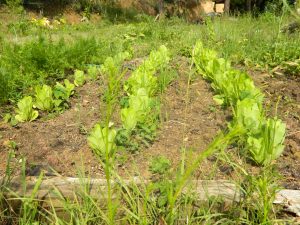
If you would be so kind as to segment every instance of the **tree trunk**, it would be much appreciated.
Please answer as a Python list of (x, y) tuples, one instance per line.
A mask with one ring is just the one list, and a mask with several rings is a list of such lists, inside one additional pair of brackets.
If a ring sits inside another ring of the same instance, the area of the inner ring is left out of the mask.
[(230, 0), (225, 0), (224, 5), (224, 12), (225, 14), (229, 14), (230, 8)]
[(246, 3), (246, 11), (250, 12), (252, 9), (252, 1), (251, 0), (247, 0)]

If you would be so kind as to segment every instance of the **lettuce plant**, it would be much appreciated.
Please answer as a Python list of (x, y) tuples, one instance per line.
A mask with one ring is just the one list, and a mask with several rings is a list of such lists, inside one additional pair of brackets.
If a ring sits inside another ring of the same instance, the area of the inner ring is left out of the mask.
[(247, 144), (248, 148), (251, 153), (253, 160), (259, 164), (266, 165), (270, 163), (274, 160), (280, 156), (284, 149), (284, 144), (283, 144), (285, 137), (285, 133), (286, 125), (280, 120), (276, 118), (272, 119), (268, 119), (265, 124), (261, 126), (261, 133), (258, 135), (248, 137)]
[(83, 71), (79, 70), (75, 70), (74, 77), (74, 84), (77, 86), (81, 86), (85, 84), (85, 81), (86, 79)]
[(255, 87), (254, 83), (247, 73), (232, 69), (229, 62), (221, 58), (217, 58), (216, 52), (205, 48), (201, 42), (196, 43), (193, 53), (193, 61), (197, 70), (201, 73), (203, 77), (211, 82), (211, 85), (217, 94), (214, 96), (214, 100), (219, 104), (232, 106), (234, 110), (234, 121), (230, 124), (231, 129), (237, 126), (243, 128), (244, 132), (243, 136), (241, 139), (249, 151), (254, 161), (260, 164), (266, 165), (278, 157), (282, 152), (284, 148), (283, 144), (285, 136), (285, 125), (280, 119), (269, 119), (265, 117), (262, 106), (264, 96), (259, 89)]
[(145, 89), (144, 88), (140, 88), (137, 93), (137, 95), (130, 95), (129, 98), (129, 107), (127, 108), (123, 108), (121, 111), (121, 117), (122, 123), (124, 128), (130, 132), (134, 129), (138, 122), (143, 123), (145, 120), (151, 109), (151, 98), (148, 97)]
[(262, 105), (256, 102), (255, 99), (248, 99), (248, 98), (241, 101), (238, 101), (236, 107), (234, 111), (234, 119), (236, 123), (246, 131), (246, 133), (253, 135), (259, 133), (261, 128), (261, 126), (264, 120), (264, 116), (262, 110)]
[(16, 111), (17, 115), (15, 117), (16, 120), (20, 122), (31, 121), (35, 120), (38, 116), (38, 111), (34, 110), (33, 109), (33, 100), (31, 96), (26, 96), (17, 103), (18, 108)]
[(121, 111), (121, 119), (123, 127), (126, 129), (129, 135), (136, 126), (138, 121), (138, 115), (137, 117), (138, 112), (134, 109), (130, 107), (131, 108), (123, 108)]
[(64, 85), (60, 83), (57, 82), (54, 88), (53, 92), (54, 96), (56, 99), (60, 99), (68, 102), (70, 97), (74, 94), (75, 90), (74, 91), (75, 85), (72, 83), (67, 79), (64, 80)]
[(100, 72), (99, 68), (98, 68), (95, 66), (89, 66), (87, 70), (88, 77), (93, 80), (96, 80)]
[(54, 102), (52, 89), (51, 87), (47, 85), (43, 85), (42, 87), (40, 86), (36, 86), (35, 91), (35, 98), (36, 98), (34, 106), (39, 109), (42, 110), (49, 111), (53, 110), (54, 106), (55, 106), (55, 102)]
[(110, 77), (115, 77), (120, 73), (122, 62), (123, 64), (124, 60), (128, 59), (131, 57), (129, 53), (127, 52), (121, 52), (116, 55), (117, 56), (112, 57), (108, 57), (104, 62), (100, 70), (101, 74), (105, 74), (109, 76)]
[(149, 97), (153, 96), (158, 89), (158, 84), (157, 79), (154, 75), (157, 70), (161, 69), (166, 66), (170, 59), (168, 51), (166, 47), (165, 46), (161, 46), (158, 51), (152, 51), (150, 54), (149, 58), (142, 63), (132, 74), (130, 78), (127, 81), (125, 87), (124, 86), (125, 90), (128, 94), (136, 94), (138, 90), (138, 89), (143, 88), (145, 89)]
[(116, 149), (115, 140), (116, 134), (117, 134), (116, 130), (111, 128), (107, 127), (102, 128), (100, 124), (96, 124), (92, 130), (88, 138), (87, 137), (88, 143), (89, 145), (98, 156), (103, 157), (107, 154), (111, 157), (112, 156), (113, 156)]

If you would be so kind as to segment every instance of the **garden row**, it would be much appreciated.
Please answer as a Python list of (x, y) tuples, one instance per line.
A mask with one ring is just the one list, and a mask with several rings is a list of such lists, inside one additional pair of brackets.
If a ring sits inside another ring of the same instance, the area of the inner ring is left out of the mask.
[(47, 113), (62, 112), (69, 107), (70, 103), (70, 98), (75, 92), (75, 86), (81, 86), (85, 83), (86, 79), (96, 79), (99, 73), (98, 68), (94, 66), (87, 68), (87, 77), (82, 70), (75, 70), (74, 77), (74, 83), (72, 83), (67, 79), (65, 79), (63, 84), (56, 82), (56, 84), (53, 88), (45, 84), (42, 86), (39, 85), (34, 88), (35, 92), (34, 96), (26, 96), (19, 100), (17, 104), (16, 115), (14, 116), (8, 113), (4, 117), (4, 122), (10, 122), (11, 125), (15, 125), (20, 122), (30, 122), (38, 118), (39, 114), (38, 110), (43, 111)]
[[(146, 144), (153, 140), (159, 119), (160, 105), (157, 95), (159, 88), (159, 83), (155, 73), (164, 69), (170, 60), (167, 48), (162, 46), (156, 51), (152, 51), (147, 59), (138, 67), (133, 71), (130, 77), (126, 80), (124, 85), (122, 86), (121, 80), (127, 72), (122, 66), (122, 62), (129, 57), (129, 53), (121, 53), (114, 57), (110, 57), (105, 60), (102, 69), (103, 74), (107, 79), (107, 90), (105, 94), (105, 101), (107, 105), (106, 118), (103, 124), (96, 124), (88, 139), (89, 144), (96, 154), (101, 157), (107, 154), (113, 156), (116, 149), (116, 145), (126, 147), (126, 149), (132, 152), (137, 151), (141, 143)], [(113, 128), (111, 120), (112, 115), (117, 103), (121, 107), (120, 114), (122, 127), (118, 129)], [(124, 91), (125, 95), (119, 102), (120, 93)]]
[(233, 113), (233, 120), (229, 125), (229, 129), (233, 130), (236, 128), (242, 129), (242, 136), (238, 142), (242, 146), (249, 152), (251, 157), (256, 163), (264, 165), (269, 164), (281, 154), (284, 149), (285, 130), (286, 126), (281, 120), (276, 117), (272, 118), (268, 118), (263, 107), (263, 103), (264, 97), (260, 90), (256, 87), (250, 77), (244, 72), (232, 68), (229, 61), (223, 58), (218, 58), (215, 51), (204, 48), (202, 42), (198, 41), (193, 51), (193, 61), (199, 73), (207, 80), (211, 83), (211, 87), (213, 88), (217, 95), (214, 96), (214, 100), (220, 105), (232, 107)]

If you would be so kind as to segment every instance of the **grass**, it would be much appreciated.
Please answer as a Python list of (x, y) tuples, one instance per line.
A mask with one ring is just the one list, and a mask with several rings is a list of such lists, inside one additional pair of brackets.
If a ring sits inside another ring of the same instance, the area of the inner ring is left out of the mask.
[[(217, 19), (206, 26), (188, 24), (182, 20), (176, 19), (154, 22), (153, 18), (145, 17), (142, 22), (119, 24), (114, 25), (103, 22), (96, 24), (80, 24), (75, 26), (65, 25), (52, 30), (41, 28), (19, 35), (17, 41), (11, 41), (16, 33), (11, 31), (2, 37), (1, 48), (0, 78), (1, 82), (0, 89), (0, 99), (2, 103), (20, 98), (22, 94), (30, 92), (30, 87), (43, 83), (50, 83), (57, 79), (63, 79), (74, 69), (83, 69), (86, 63), (102, 64), (105, 58), (113, 55), (119, 51), (131, 49), (134, 53), (134, 57), (140, 57), (147, 54), (157, 46), (164, 44), (170, 49), (174, 55), (183, 55), (188, 56), (194, 43), (200, 39), (210, 48), (216, 49), (222, 57), (231, 59), (234, 64), (240, 64), (265, 70), (270, 70), (287, 62), (292, 62), (300, 58), (300, 39), (298, 34), (290, 35), (280, 33), (280, 27), (289, 21), (289, 17), (285, 16), (279, 17), (266, 13), (257, 18), (249, 16), (233, 17)], [(291, 72), (295, 75), (298, 71), (297, 67)]]
[[(1, 223), (38, 224), (42, 223), (53, 224), (273, 224), (286, 222), (277, 218), (278, 212), (271, 203), (278, 188), (278, 176), (274, 165), (262, 166), (255, 175), (242, 164), (236, 163), (224, 149), (234, 146), (235, 139), (241, 137), (241, 130), (233, 128), (221, 132), (212, 142), (206, 150), (201, 153), (192, 161), (187, 161), (183, 150), (181, 165), (172, 172), (168, 165), (168, 159), (160, 159), (152, 169), (158, 175), (158, 179), (141, 185), (127, 184), (116, 173), (114, 166), (115, 155), (109, 151), (109, 135), (104, 135), (105, 150), (99, 161), (103, 166), (108, 190), (104, 195), (105, 203), (92, 198), (89, 192), (91, 184), (83, 184), (73, 200), (65, 198), (59, 191), (55, 190), (64, 211), (64, 216), (58, 215), (50, 200), (50, 207), (42, 207), (36, 195), (44, 174), (41, 174), (32, 194), (27, 199), (19, 196), (13, 197), (21, 201), (21, 208), (17, 210), (10, 206), (6, 194), (10, 186), (11, 170), (9, 163), (4, 182), (1, 186), (1, 210), (0, 219)], [(152, 50), (163, 44), (167, 46), (173, 56), (191, 56), (192, 49), (196, 41), (200, 40), (209, 48), (217, 50), (220, 56), (231, 60), (234, 65), (258, 68), (262, 70), (268, 70), (281, 65), (286, 61), (294, 61), (300, 57), (300, 36), (279, 33), (281, 25), (287, 23), (289, 18), (286, 14), (279, 17), (267, 13), (255, 18), (250, 16), (217, 18), (214, 22), (207, 21), (207, 25), (189, 24), (177, 18), (154, 22), (152, 17), (145, 17), (134, 23), (113, 24), (105, 22), (72, 26), (64, 25), (55, 30), (45, 30), (45, 28), (24, 28), (22, 23), (28, 24), (28, 20), (20, 19), (20, 24), (10, 25), (7, 33), (2, 36), (0, 54), (0, 100), (2, 104), (13, 103), (24, 95), (32, 93), (35, 84), (53, 84), (70, 76), (77, 69), (86, 70), (89, 64), (102, 65), (107, 57), (114, 56), (121, 51), (128, 51), (133, 54), (133, 58), (144, 57)], [(199, 203), (192, 192), (187, 191), (194, 172), (204, 160), (215, 154), (218, 160), (230, 164), (239, 176), (235, 183), (241, 188), (244, 195), (244, 201), (227, 206), (223, 199), (211, 199), (205, 203)], [(120, 74), (107, 78), (108, 89), (106, 99), (106, 111), (102, 119), (104, 128), (109, 129), (113, 111), (119, 102), (121, 83)], [(159, 79), (159, 95), (176, 76), (174, 71), (161, 71), (163, 75)], [(189, 90), (186, 91), (187, 99), (186, 107), (188, 107)], [(23, 176), (24, 191), (26, 189), (25, 176)], [(25, 161), (23, 161), (23, 174), (25, 171)], [(113, 185), (113, 181), (117, 181), (117, 185)], [(78, 176), (84, 177), (83, 173)], [(15, 37), (14, 41), (9, 39)]]

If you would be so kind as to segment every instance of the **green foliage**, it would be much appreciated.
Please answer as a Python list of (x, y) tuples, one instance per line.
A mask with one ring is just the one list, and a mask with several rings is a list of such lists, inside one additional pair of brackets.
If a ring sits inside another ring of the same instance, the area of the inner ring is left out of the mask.
[(19, 12), (23, 10), (22, 5), (23, 1), (21, 0), (5, 0), (5, 3), (12, 9), (19, 11)]
[(260, 164), (266, 165), (271, 164), (272, 160), (276, 159), (280, 156), (284, 149), (284, 144), (283, 144), (285, 137), (285, 133), (286, 125), (280, 120), (276, 118), (272, 119), (269, 119), (261, 126), (260, 133), (254, 136), (254, 135), (249, 136), (247, 140), (247, 146), (253, 157), (256, 162)]
[(86, 80), (84, 72), (80, 70), (75, 70), (74, 77), (74, 83), (76, 86), (80, 86), (84, 85)]
[(194, 49), (193, 54), (193, 60), (199, 73), (205, 78), (212, 82), (212, 87), (219, 95), (214, 96), (214, 100), (219, 104), (224, 105), (236, 105), (238, 100), (242, 100), (248, 98), (255, 98), (258, 102), (262, 102), (263, 96), (259, 89), (255, 88), (254, 83), (246, 73), (241, 72), (237, 70), (232, 69), (229, 62), (222, 58), (217, 58), (217, 53), (213, 51), (204, 48), (202, 42), (197, 42)]
[(53, 91), (54, 96), (56, 99), (60, 99), (60, 100), (68, 102), (70, 97), (74, 94), (75, 90), (74, 91), (75, 85), (71, 83), (68, 79), (65, 79), (64, 81), (64, 85), (58, 82), (56, 84)]
[(264, 116), (263, 114), (262, 116), (262, 105), (259, 103), (254, 99), (245, 99), (237, 102), (236, 108), (234, 113), (235, 113), (234, 117), (236, 121), (234, 122), (237, 124), (241, 127), (245, 128), (247, 133), (256, 134), (260, 132), (261, 126), (263, 122)]
[(242, 128), (244, 132), (243, 138), (241, 140), (245, 146), (249, 151), (252, 158), (257, 164), (267, 165), (271, 163), (271, 161), (279, 157), (284, 148), (283, 142), (285, 135), (285, 124), (275, 118), (271, 119), (266, 118), (262, 106), (263, 100), (263, 96), (259, 89), (255, 87), (253, 82), (247, 74), (231, 69), (229, 64), (223, 59), (218, 59), (215, 52), (204, 48), (201, 42), (198, 42), (195, 46), (193, 53), (193, 60), (199, 73), (202, 73), (204, 77), (212, 82), (211, 87), (219, 94), (213, 97), (219, 104), (228, 105), (232, 105), (234, 112), (234, 119), (229, 128), (233, 129), (237, 126)]
[[(119, 51), (123, 46), (117, 41), (115, 41), (115, 47), (109, 47), (109, 42), (97, 41), (93, 38), (88, 38), (84, 39), (78, 38), (72, 42), (68, 42), (63, 39), (52, 41), (51, 38), (40, 37), (37, 39), (20, 43), (8, 42), (1, 42), (0, 79), (0, 101), (4, 102), (10, 99), (18, 99), (32, 87), (41, 84), (54, 85), (57, 79), (63, 79), (68, 75), (69, 71), (79, 68), (84, 68), (86, 64), (90, 63), (101, 64), (105, 59), (109, 55)], [(2, 81), (6, 83), (6, 85), (2, 85)]]
[(34, 110), (33, 109), (33, 102), (32, 97), (28, 96), (26, 96), (18, 102), (18, 108), (16, 111), (17, 115), (15, 116), (16, 120), (17, 120), (20, 122), (30, 121), (30, 122), (34, 120), (39, 116), (38, 111)]
[(159, 88), (164, 88), (158, 84), (158, 80), (156, 76), (154, 76), (157, 71), (162, 71), (166, 66), (169, 60), (168, 51), (165, 46), (161, 46), (158, 51), (152, 51), (149, 56), (132, 74), (126, 82), (123, 89), (126, 91), (128, 96), (124, 98), (122, 103), (123, 107), (121, 110), (121, 118), (123, 129), (120, 129), (118, 133), (117, 140), (118, 144), (128, 148), (128, 150), (133, 152), (137, 150), (140, 143), (147, 146), (154, 140), (158, 119), (159, 118), (158, 114), (160, 110), (159, 103), (153, 95), (159, 91)]
[(96, 80), (98, 76), (100, 73), (100, 69), (96, 66), (89, 66), (87, 70), (87, 74), (90, 79), (95, 80)]
[(105, 157), (106, 153), (110, 156), (113, 156), (116, 149), (115, 141), (116, 133), (117, 133), (115, 129), (106, 127), (102, 128), (100, 124), (96, 124), (90, 134), (88, 138), (88, 143), (94, 152), (94, 153), (100, 157)]
[(145, 118), (149, 113), (151, 109), (150, 107), (151, 101), (151, 100), (147, 95), (146, 91), (144, 88), (140, 88), (137, 93), (137, 95), (133, 95), (129, 96), (129, 107), (127, 108), (123, 108), (121, 111), (121, 117), (122, 123), (125, 129), (127, 129), (129, 132), (133, 130), (138, 122), (144, 123), (142, 122), (147, 118)]
[(35, 89), (35, 100), (36, 98), (34, 105), (37, 108), (41, 110), (47, 111), (49, 112), (53, 110), (55, 106), (55, 102), (53, 98), (53, 92), (51, 87), (47, 85), (43, 85), (42, 87), (40, 86), (36, 86)]
[(9, 80), (9, 76), (1, 67), (0, 69), (0, 104), (4, 103), (8, 100), (10, 91), (11, 90), (11, 86), (8, 84), (10, 83)]
[(159, 174), (161, 175), (166, 174), (169, 170), (171, 166), (171, 164), (170, 160), (163, 156), (158, 156), (152, 159), (152, 160), (149, 168), (151, 172), (155, 174)]
[(157, 70), (162, 69), (167, 65), (170, 59), (168, 51), (166, 47), (165, 46), (161, 46), (158, 51), (152, 51), (150, 54), (149, 58), (146, 60), (135, 70), (127, 81), (125, 86), (125, 90), (130, 94), (136, 94), (137, 92), (140, 88), (144, 88), (149, 96), (153, 96), (157, 90), (157, 79), (154, 75)]
[(121, 119), (123, 127), (129, 132), (127, 133), (131, 133), (132, 130), (136, 127), (138, 120), (138, 112), (134, 110), (136, 109), (130, 108), (123, 108), (121, 111)]
[(23, 20), (17, 21), (11, 22), (13, 23), (8, 24), (8, 29), (11, 33), (15, 35), (17, 34), (21, 35), (25, 35), (29, 33), (30, 33), (31, 27), (32, 27), (28, 20), (24, 19)]
[(105, 74), (109, 76), (110, 77), (117, 77), (121, 70), (121, 66), (125, 59), (130, 59), (131, 55), (130, 56), (129, 52), (121, 52), (112, 57), (110, 57), (106, 58), (100, 70), (102, 74)]

